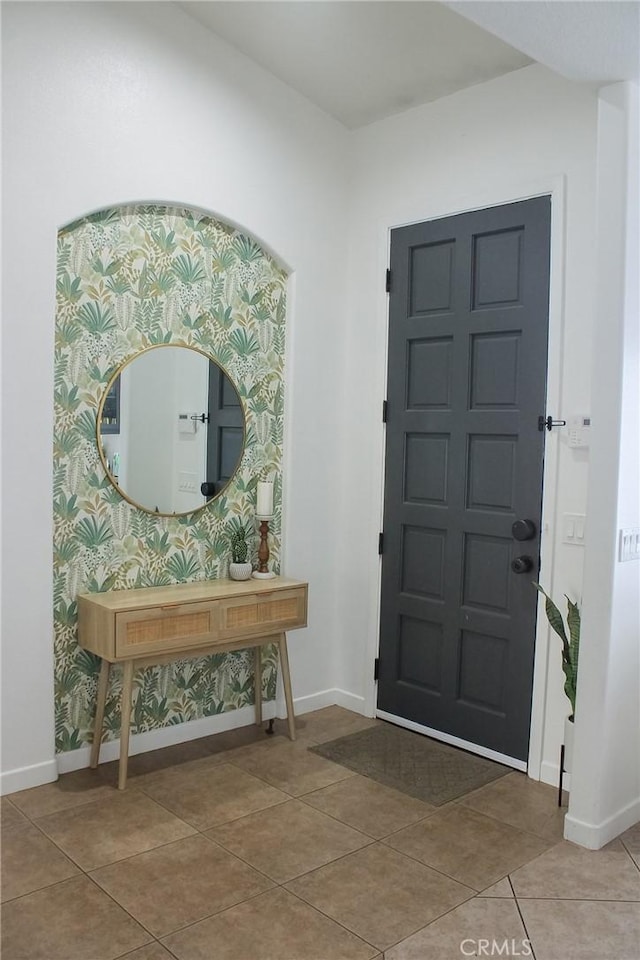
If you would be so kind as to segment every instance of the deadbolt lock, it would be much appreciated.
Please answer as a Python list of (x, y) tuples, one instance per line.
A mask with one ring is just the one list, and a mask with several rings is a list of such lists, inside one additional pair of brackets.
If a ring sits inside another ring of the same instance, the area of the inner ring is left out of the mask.
[(532, 520), (526, 519), (519, 519), (514, 522), (512, 526), (512, 535), (515, 540), (524, 541), (532, 539), (536, 536), (536, 525)]

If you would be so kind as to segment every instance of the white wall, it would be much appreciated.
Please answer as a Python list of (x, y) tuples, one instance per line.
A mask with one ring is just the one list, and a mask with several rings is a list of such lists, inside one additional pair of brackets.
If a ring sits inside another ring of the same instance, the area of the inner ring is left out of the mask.
[(56, 234), (59, 227), (85, 213), (114, 204), (145, 200), (179, 202), (213, 212), (255, 234), (294, 271), (288, 315), (289, 336), (285, 496), (285, 573), (311, 580), (310, 629), (290, 639), (291, 670), (297, 697), (302, 699), (334, 686), (335, 640), (334, 569), (326, 559), (337, 535), (335, 506), (339, 488), (335, 430), (339, 399), (335, 389), (344, 327), (344, 270), (339, 238), (345, 234), (345, 130), (298, 95), (205, 31), (173, 4), (161, 3), (3, 3), (4, 211), (3, 397), (5, 411), (3, 449), (4, 588), (3, 592), (2, 741), (3, 791), (55, 778), (53, 722), (51, 457)]
[[(168, 4), (4, 3), (4, 218), (3, 390), (5, 410), (3, 460), (4, 580), (3, 611), (3, 789), (10, 790), (54, 777), (51, 561), (51, 458), (55, 244), (57, 228), (86, 212), (119, 203), (143, 200), (178, 202), (208, 210), (252, 232), (294, 270), (288, 315), (285, 573), (310, 579), (310, 630), (290, 638), (293, 681), (300, 707), (320, 705), (327, 689), (348, 705), (373, 710), (371, 671), (377, 643), (378, 574), (376, 543), (381, 514), (383, 433), (379, 415), (385, 382), (386, 300), (382, 289), (390, 226), (553, 190), (554, 196), (550, 391), (554, 416), (590, 411), (595, 276), (596, 97), (535, 65), (351, 134)], [(589, 453), (572, 451), (558, 437), (549, 439), (543, 579), (556, 596), (582, 594), (582, 548), (562, 545), (558, 516), (586, 510)], [(549, 667), (543, 629), (537, 663), (534, 773), (553, 781), (566, 706), (556, 645)], [(632, 571), (616, 571), (610, 626), (618, 631), (620, 606), (633, 592)], [(624, 684), (624, 663), (616, 659), (603, 710), (615, 713), (615, 695)], [(629, 779), (616, 767), (602, 773), (620, 779), (619, 800), (629, 792)], [(603, 734), (603, 751), (618, 738), (617, 720)], [(622, 653), (633, 643), (624, 614)], [(632, 414), (625, 415), (624, 431), (633, 430)], [(631, 495), (620, 491), (632, 515)]]
[(585, 566), (585, 595), (580, 657), (572, 789), (565, 836), (588, 847), (598, 848), (640, 819), (640, 561), (618, 562), (619, 529), (640, 526), (640, 362), (639, 229), (640, 201), (639, 97), (637, 85), (619, 84), (602, 89), (599, 100), (597, 209), (598, 219), (598, 260), (596, 295), (598, 322), (594, 333), (595, 369), (593, 393), (595, 411), (589, 496), (589, 546)]
[[(387, 322), (384, 284), (389, 227), (553, 191), (551, 311), (551, 351), (548, 411), (558, 418), (590, 410), (591, 343), (594, 320), (593, 296), (596, 99), (594, 94), (535, 65), (369, 126), (353, 134), (349, 328), (345, 347), (348, 372), (343, 407), (347, 421), (341, 527), (345, 587), (339, 619), (342, 629), (339, 672), (347, 689), (361, 696), (370, 709), (373, 705), (373, 659), (377, 648), (379, 573), (376, 536), (381, 528), (383, 435), (380, 406), (385, 395)], [(562, 545), (559, 519), (562, 512), (585, 513), (589, 451), (569, 449), (565, 440), (556, 434), (548, 437), (542, 581), (555, 596), (581, 598), (583, 547)], [(548, 650), (545, 622), (539, 636), (536, 669), (536, 721), (532, 733), (531, 774), (553, 782), (557, 779), (559, 750), (568, 703), (563, 695), (559, 648), (555, 641)]]

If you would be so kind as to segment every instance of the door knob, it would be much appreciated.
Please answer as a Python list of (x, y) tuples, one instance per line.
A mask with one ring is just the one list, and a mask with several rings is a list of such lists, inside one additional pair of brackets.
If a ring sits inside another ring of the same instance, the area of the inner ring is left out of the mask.
[(513, 538), (519, 541), (524, 541), (532, 539), (536, 536), (536, 525), (532, 520), (526, 519), (519, 519), (514, 522), (512, 526), (512, 534)]
[(215, 482), (210, 482), (206, 481), (201, 484), (200, 490), (203, 497), (211, 497), (215, 496), (217, 491)]
[(521, 556), (514, 559), (511, 564), (511, 568), (514, 573), (521, 574), (527, 573), (533, 569), (533, 559), (529, 556)]

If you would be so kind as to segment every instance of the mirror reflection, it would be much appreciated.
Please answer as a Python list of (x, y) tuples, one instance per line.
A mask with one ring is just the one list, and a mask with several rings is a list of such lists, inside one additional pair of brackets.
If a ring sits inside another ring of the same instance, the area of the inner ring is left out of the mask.
[(123, 365), (109, 383), (98, 410), (98, 449), (110, 479), (125, 498), (146, 511), (166, 515), (189, 513), (203, 506), (222, 491), (236, 471), (243, 453), (245, 429), (242, 403), (235, 387), (224, 370), (204, 353), (191, 347), (164, 345), (145, 350)]

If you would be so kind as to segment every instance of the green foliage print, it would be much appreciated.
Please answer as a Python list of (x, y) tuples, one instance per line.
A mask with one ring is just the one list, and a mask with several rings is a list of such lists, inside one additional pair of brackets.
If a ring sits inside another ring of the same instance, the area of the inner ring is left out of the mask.
[[(56, 295), (53, 458), (55, 683), (57, 751), (73, 750), (90, 741), (99, 662), (77, 644), (77, 597), (78, 593), (151, 586), (228, 576), (230, 525), (241, 523), (251, 530), (257, 478), (264, 475), (275, 479), (273, 535), (270, 546), (274, 567), (279, 568), (286, 274), (258, 244), (229, 225), (194, 211), (162, 205), (138, 205), (104, 210), (69, 225), (59, 232)], [(96, 413), (106, 386), (116, 367), (146, 347), (161, 343), (194, 346), (209, 354), (227, 369), (243, 400), (247, 416), (247, 442), (238, 473), (223, 495), (199, 512), (181, 517), (156, 517), (135, 508), (118, 495), (105, 475), (96, 445)], [(136, 675), (135, 732), (140, 732), (237, 709), (253, 703), (252, 653), (239, 652), (149, 669)], [(121, 672), (114, 669), (106, 707), (106, 737), (118, 737)], [(263, 649), (263, 700), (275, 698), (277, 649)]]

